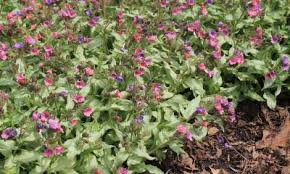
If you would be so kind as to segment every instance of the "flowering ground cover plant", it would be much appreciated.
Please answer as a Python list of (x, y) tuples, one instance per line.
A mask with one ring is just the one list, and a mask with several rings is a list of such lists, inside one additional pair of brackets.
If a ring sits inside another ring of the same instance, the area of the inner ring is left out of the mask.
[(228, 1), (224, 0), (145, 0), (139, 1), (127, 0), (112, 2), (101, 0), (13, 0), (0, 2), (0, 80), (0, 173), (94, 173), (103, 174), (116, 173), (120, 174), (135, 173), (165, 173), (147, 161), (163, 160), (166, 150), (170, 149), (181, 154), (184, 141), (199, 141), (207, 135), (207, 125), (216, 124), (223, 128), (223, 124), (235, 122), (235, 105), (246, 98), (264, 102), (271, 108), (276, 108), (276, 98), (282, 90), (289, 90), (289, 68), (290, 2), (286, 0), (247, 0)]

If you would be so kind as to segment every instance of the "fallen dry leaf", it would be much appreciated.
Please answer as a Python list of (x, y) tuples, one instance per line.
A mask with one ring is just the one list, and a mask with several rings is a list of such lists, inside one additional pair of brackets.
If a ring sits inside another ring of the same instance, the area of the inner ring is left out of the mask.
[(278, 149), (280, 147), (287, 147), (290, 139), (290, 119), (289, 117), (285, 119), (285, 122), (282, 128), (281, 127), (281, 131), (273, 138), (271, 146), (272, 149)]
[(290, 165), (287, 166), (282, 168), (282, 169), (281, 173), (284, 174), (290, 174)]
[(225, 171), (227, 170), (221, 169), (215, 169), (210, 167), (212, 174), (229, 174), (229, 172)]
[(218, 132), (220, 132), (218, 131), (220, 130), (215, 127), (211, 127), (210, 129), (209, 127), (208, 134), (209, 135), (211, 136), (214, 135)]
[(262, 140), (256, 143), (256, 148), (259, 149), (267, 147), (269, 147), (275, 150), (279, 148), (280, 147), (287, 147), (289, 143), (290, 137), (290, 119), (288, 116), (285, 120), (284, 124), (279, 132), (275, 134), (276, 133), (271, 132), (268, 130), (263, 130), (263, 136)]
[(271, 145), (272, 141), (271, 134), (269, 130), (263, 130), (263, 135), (262, 140), (257, 142), (256, 144), (256, 148), (259, 149), (266, 148), (264, 147), (269, 147)]
[(181, 155), (181, 163), (189, 169), (192, 170), (198, 170), (195, 166), (195, 164), (190, 156), (186, 153), (185, 153)]
[(204, 170), (199, 174), (210, 174), (208, 171)]

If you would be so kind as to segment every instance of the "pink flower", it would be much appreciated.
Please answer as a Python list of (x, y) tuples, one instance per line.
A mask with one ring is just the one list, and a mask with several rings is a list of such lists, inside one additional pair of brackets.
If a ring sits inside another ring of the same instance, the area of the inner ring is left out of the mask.
[(34, 55), (39, 55), (40, 51), (36, 48), (32, 48), (31, 50), (31, 54)]
[(24, 74), (23, 73), (20, 73), (16, 74), (16, 81), (19, 83), (17, 84), (23, 85), (27, 84), (27, 80)]
[(156, 41), (157, 40), (157, 36), (155, 35), (150, 35), (146, 37), (147, 40), (152, 43)]
[(176, 36), (176, 32), (174, 31), (170, 31), (165, 33), (165, 37), (169, 40), (171, 40), (175, 38)]
[(50, 129), (55, 130), (60, 130), (61, 128), (61, 126), (58, 119), (49, 119), (48, 121), (49, 127)]
[(54, 155), (59, 155), (63, 153), (64, 151), (64, 147), (58, 145), (58, 146), (55, 147), (53, 151), (54, 151)]
[(215, 50), (212, 55), (213, 55), (214, 59), (216, 59), (216, 60), (221, 58), (221, 49), (219, 48), (215, 48)]
[(92, 76), (94, 72), (93, 69), (92, 69), (89, 67), (88, 67), (84, 69), (85, 75), (88, 76)]
[(78, 120), (74, 119), (71, 119), (70, 122), (72, 126), (78, 125), (77, 124)]
[(117, 174), (129, 174), (128, 169), (127, 169), (123, 167), (119, 167), (117, 171)]
[(51, 35), (51, 37), (55, 39), (59, 38), (59, 36), (60, 36), (58, 32), (52, 32)]
[(40, 114), (40, 121), (43, 123), (47, 122), (48, 118), (50, 117), (50, 113), (46, 111)]
[(186, 139), (190, 141), (193, 141), (193, 137), (192, 133), (188, 131), (186, 134)]
[(201, 4), (200, 14), (203, 15), (207, 15), (208, 13), (205, 7), (204, 3)]
[(181, 13), (182, 11), (183, 10), (179, 7), (174, 7), (171, 12), (173, 16), (174, 15), (175, 16)]
[(191, 32), (197, 32), (200, 28), (200, 22), (201, 21), (197, 20), (193, 22), (188, 24), (187, 26), (187, 30)]
[(75, 83), (75, 87), (79, 89), (82, 89), (85, 85), (85, 83), (83, 81), (79, 80), (78, 79)]
[(88, 24), (90, 27), (95, 27), (98, 21), (99, 21), (99, 17), (93, 17), (89, 19)]
[(207, 73), (208, 77), (212, 78), (214, 75), (214, 71), (208, 71)]
[(90, 117), (93, 112), (93, 109), (89, 107), (88, 107), (84, 109), (83, 112), (84, 116), (89, 117)]
[(85, 97), (84, 97), (80, 95), (75, 94), (73, 97), (73, 101), (78, 104), (79, 103), (83, 103), (85, 101)]
[(54, 152), (53, 149), (47, 148), (46, 148), (43, 153), (43, 156), (49, 158), (54, 156)]
[(204, 63), (200, 63), (199, 65), (198, 63), (198, 69), (201, 71), (205, 71), (206, 69), (206, 67)]
[(41, 115), (39, 112), (35, 111), (36, 112), (33, 112), (32, 116), (32, 120), (35, 121), (39, 119)]
[(53, 84), (53, 80), (51, 78), (47, 77), (45, 77), (44, 82), (45, 86), (51, 86)]
[(134, 75), (135, 77), (139, 77), (143, 75), (144, 75), (144, 69), (142, 68), (140, 68), (134, 71)]
[(265, 74), (265, 78), (266, 80), (270, 80), (274, 79), (277, 75), (278, 74), (274, 71), (270, 71)]
[(28, 36), (24, 38), (24, 42), (29, 45), (34, 45), (36, 43), (35, 39), (34, 39), (30, 36)]
[(163, 8), (165, 8), (169, 5), (169, 1), (167, 0), (163, 0), (160, 2), (160, 6)]
[(178, 124), (180, 125), (177, 125), (176, 130), (176, 132), (182, 135), (186, 134), (187, 130), (186, 126), (182, 124)]
[(2, 61), (7, 60), (8, 56), (7, 58), (7, 53), (8, 49), (7, 45), (3, 43), (0, 43), (0, 60), (4, 60)]
[(244, 57), (242, 52), (238, 50), (236, 50), (233, 57), (229, 59), (229, 64), (232, 65), (239, 64), (243, 64), (244, 62)]

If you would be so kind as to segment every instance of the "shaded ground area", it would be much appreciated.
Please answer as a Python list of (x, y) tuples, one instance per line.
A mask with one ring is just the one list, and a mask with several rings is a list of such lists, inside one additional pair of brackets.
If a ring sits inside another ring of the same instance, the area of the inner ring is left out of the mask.
[(280, 95), (278, 101), (278, 106), (274, 112), (263, 105), (249, 101), (242, 102), (238, 107), (238, 121), (234, 124), (225, 126), (225, 132), (219, 131), (213, 124), (209, 131), (209, 136), (202, 142), (195, 142), (191, 144), (186, 144), (185, 147), (187, 154), (178, 156), (172, 152), (168, 152), (166, 160), (162, 162), (160, 168), (164, 171), (168, 171), (169, 174), (228, 174), (290, 174), (290, 148), (289, 144), (290, 134), (290, 100), (289, 95)]

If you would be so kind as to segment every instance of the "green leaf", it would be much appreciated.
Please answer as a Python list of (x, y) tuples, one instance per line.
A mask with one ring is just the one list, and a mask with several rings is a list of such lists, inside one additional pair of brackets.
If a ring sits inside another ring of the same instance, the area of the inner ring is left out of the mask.
[(150, 156), (146, 151), (145, 147), (141, 149), (139, 148), (138, 148), (134, 150), (134, 154), (135, 154), (140, 157), (145, 158), (148, 160), (154, 160), (155, 158)]
[(91, 89), (91, 88), (89, 84), (87, 85), (83, 88), (81, 89), (80, 94), (83, 96), (87, 96), (89, 93)]
[(74, 108), (74, 103), (71, 96), (72, 95), (68, 95), (67, 99), (66, 110), (70, 110)]
[(72, 169), (73, 165), (74, 165), (75, 161), (73, 158), (69, 158), (65, 156), (61, 156), (57, 158), (56, 161), (55, 161), (51, 164), (50, 169), (49, 171), (54, 172), (58, 172), (68, 170), (68, 169)]
[(263, 96), (266, 100), (267, 104), (267, 106), (271, 109), (275, 109), (277, 101), (276, 100), (275, 96), (269, 92), (265, 92)]
[(184, 117), (188, 120), (196, 110), (197, 107), (199, 106), (201, 98), (199, 95), (198, 97), (197, 97), (191, 101), (189, 103), (187, 106), (186, 110), (182, 113)]
[(18, 65), (18, 73), (24, 73), (25, 75), (25, 67), (24, 63), (21, 59), (17, 59), (16, 61), (16, 65)]
[(141, 157), (139, 157), (133, 154), (133, 155), (130, 156), (127, 161), (127, 165), (130, 166), (136, 165), (141, 163), (143, 160), (143, 158)]
[(16, 84), (16, 82), (14, 80), (10, 79), (5, 79), (1, 78), (0, 81), (0, 87), (3, 86), (12, 86)]
[(251, 98), (252, 99), (256, 100), (257, 101), (264, 102), (265, 101), (260, 95), (255, 92), (251, 90), (249, 90), (244, 94), (247, 96)]
[(34, 161), (39, 160), (41, 156), (39, 153), (31, 151), (23, 150), (22, 150), (21, 154), (16, 156), (15, 157), (15, 161), (22, 163), (28, 163)]
[(175, 153), (180, 154), (184, 152), (183, 147), (182, 149), (183, 145), (182, 144), (172, 143), (169, 144), (170, 149), (174, 151)]
[(270, 80), (267, 79), (265, 80), (264, 81), (264, 86), (262, 90), (269, 88), (272, 86), (275, 80), (276, 79), (268, 79)]
[(164, 174), (164, 172), (155, 166), (151, 165), (146, 165), (146, 169), (149, 173), (154, 174)]
[(207, 131), (208, 131), (207, 127), (200, 127), (196, 128), (193, 128), (192, 134), (194, 139), (198, 141), (200, 141), (207, 135)]
[(13, 140), (9, 140), (3, 141), (5, 140), (0, 140), (0, 153), (7, 157), (8, 156), (11, 154), (12, 150), (16, 150), (18, 148), (15, 146), (15, 142)]
[(175, 81), (177, 78), (177, 74), (171, 69), (170, 65), (166, 62), (164, 62), (164, 66), (166, 70), (166, 71), (173, 81)]
[(194, 93), (198, 95), (202, 95), (201, 96), (205, 94), (205, 90), (203, 88), (203, 84), (202, 82), (197, 80), (193, 78), (189, 78), (184, 81), (184, 85), (185, 87), (189, 87), (193, 92)]

